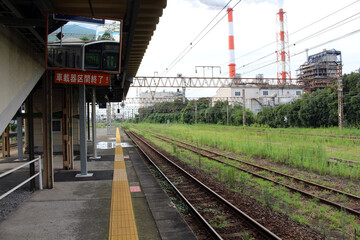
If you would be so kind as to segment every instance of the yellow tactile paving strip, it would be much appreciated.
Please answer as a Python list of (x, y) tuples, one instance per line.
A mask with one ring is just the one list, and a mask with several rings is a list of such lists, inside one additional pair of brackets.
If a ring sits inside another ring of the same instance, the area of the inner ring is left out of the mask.
[(118, 128), (116, 131), (116, 142), (114, 167), (114, 171), (112, 189), (111, 207), (110, 218), (109, 236), (109, 240), (138, 240), (138, 237), (133, 210), (126, 171), (122, 147), (121, 148), (120, 132)]

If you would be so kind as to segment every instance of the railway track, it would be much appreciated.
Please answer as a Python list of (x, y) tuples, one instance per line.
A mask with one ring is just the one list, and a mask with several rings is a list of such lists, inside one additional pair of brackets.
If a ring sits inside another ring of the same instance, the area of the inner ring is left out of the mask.
[[(17, 147), (17, 142), (12, 142), (14, 143), (10, 143), (10, 148), (14, 148)], [(2, 144), (0, 144), (0, 152), (2, 149)]]
[(149, 144), (140, 136), (133, 132), (127, 132), (128, 136), (137, 144), (140, 149), (148, 158), (174, 189), (183, 199), (194, 213), (200, 220), (211, 235), (213, 239), (249, 239), (253, 238), (258, 239), (280, 239), (280, 238), (228, 201), (175, 163), (154, 148)]
[[(161, 140), (173, 144), (175, 141), (178, 147), (188, 150), (194, 153), (215, 161), (219, 162), (225, 165), (233, 167), (241, 171), (246, 172), (254, 176), (274, 183), (285, 187), (294, 192), (298, 192), (304, 196), (317, 199), (321, 202), (341, 210), (342, 209), (346, 210), (347, 212), (360, 217), (360, 197), (340, 190), (315, 183), (286, 174), (252, 163), (247, 162), (233, 157), (225, 153), (216, 152), (201, 147), (197, 147), (192, 144), (170, 138), (156, 134), (152, 135)], [(270, 174), (259, 174), (258, 170), (267, 172)], [(224, 159), (232, 161), (233, 163), (225, 162)], [(238, 167), (235, 163), (240, 164)], [(336, 199), (336, 201), (328, 199)]]

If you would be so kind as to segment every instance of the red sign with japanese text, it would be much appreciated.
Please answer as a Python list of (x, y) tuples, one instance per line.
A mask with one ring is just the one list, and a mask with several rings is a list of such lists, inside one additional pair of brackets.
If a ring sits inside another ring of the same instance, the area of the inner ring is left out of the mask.
[(109, 86), (110, 84), (110, 73), (92, 72), (85, 71), (87, 72), (79, 71), (55, 70), (55, 78), (54, 82), (57, 83), (68, 84), (89, 85), (98, 85)]

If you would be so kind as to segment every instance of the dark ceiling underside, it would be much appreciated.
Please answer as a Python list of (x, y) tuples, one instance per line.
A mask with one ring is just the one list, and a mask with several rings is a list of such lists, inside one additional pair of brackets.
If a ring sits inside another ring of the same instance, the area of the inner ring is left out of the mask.
[[(113, 97), (111, 102), (120, 102), (126, 95), (131, 82), (131, 78), (135, 77), (143, 57), (165, 7), (168, 0), (62, 0), (0, 0), (0, 23), (16, 31), (23, 36), (25, 40), (40, 52), (45, 52), (46, 26), (46, 15), (47, 11), (52, 11), (70, 14), (94, 16), (123, 19), (122, 53), (121, 54), (121, 73), (118, 75), (112, 75), (111, 87)], [(109, 92), (109, 87), (97, 87), (97, 97), (98, 101), (105, 101), (105, 95)]]

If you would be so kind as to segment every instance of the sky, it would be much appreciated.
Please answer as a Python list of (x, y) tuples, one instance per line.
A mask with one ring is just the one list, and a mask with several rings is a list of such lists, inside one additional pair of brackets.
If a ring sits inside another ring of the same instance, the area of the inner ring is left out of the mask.
[[(277, 23), (277, 14), (281, 6), (287, 14), (287, 29), (289, 36), (290, 70), (293, 78), (296, 77), (296, 71), (306, 60), (305, 48), (311, 56), (326, 49), (334, 49), (342, 51), (343, 73), (348, 73), (360, 69), (360, 31), (348, 37), (334, 41), (333, 40), (360, 29), (360, 0), (286, 0), (282, 1), (272, 0), (241, 0), (232, 0), (230, 4), (233, 7), (236, 73), (240, 73), (242, 77), (254, 77), (258, 74), (262, 74), (266, 77), (275, 78), (277, 74), (277, 64), (266, 65), (276, 61), (276, 52), (277, 48), (276, 39), (278, 30)], [(219, 22), (202, 40), (198, 41), (203, 35), (196, 39), (198, 35), (204, 28), (219, 12), (227, 4), (228, 0), (168, 0), (167, 5), (159, 22), (138, 71), (137, 76), (167, 76), (172, 77), (180, 73), (184, 76), (190, 77), (215, 76), (228, 77), (229, 52), (228, 47), (228, 23), (227, 16), (220, 20), (227, 12), (223, 10), (210, 27)], [(173, 66), (171, 64), (184, 49), (188, 50), (192, 47), (182, 59)], [(221, 66), (221, 74), (217, 67), (212, 73), (211, 68), (197, 68), (197, 74), (195, 70), (196, 66)], [(331, 26), (339, 26), (315, 37), (305, 38), (321, 32)], [(134, 89), (130, 89), (129, 96), (133, 93)]]

